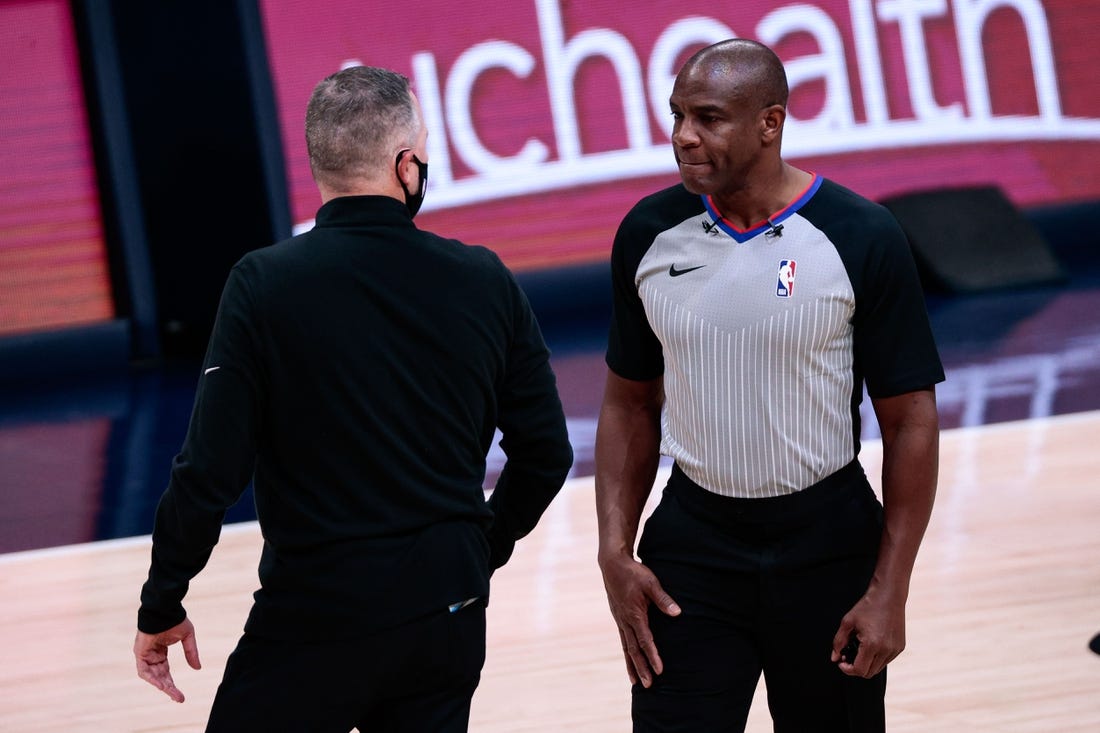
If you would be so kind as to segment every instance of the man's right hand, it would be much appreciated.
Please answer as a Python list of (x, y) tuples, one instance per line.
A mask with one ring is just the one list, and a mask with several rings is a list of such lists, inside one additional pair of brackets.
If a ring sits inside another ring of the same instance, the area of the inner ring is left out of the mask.
[(184, 651), (185, 658), (190, 667), (197, 670), (201, 668), (194, 627), (189, 619), (185, 618), (181, 623), (169, 629), (156, 634), (137, 632), (133, 648), (138, 676), (166, 694), (174, 701), (180, 703), (184, 702), (184, 695), (176, 686), (172, 677), (168, 657), (168, 648), (175, 643), (180, 643)]
[(647, 688), (653, 684), (653, 675), (661, 674), (663, 666), (648, 623), (649, 604), (655, 604), (663, 613), (674, 617), (681, 613), (680, 607), (663, 589), (654, 573), (641, 563), (631, 557), (617, 556), (613, 558), (600, 558), (600, 565), (611, 611), (618, 627), (627, 667), (628, 675), (632, 684), (640, 683)]

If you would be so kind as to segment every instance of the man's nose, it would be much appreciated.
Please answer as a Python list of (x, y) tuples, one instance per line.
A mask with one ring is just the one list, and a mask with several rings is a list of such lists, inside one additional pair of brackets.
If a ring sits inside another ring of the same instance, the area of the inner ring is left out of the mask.
[(686, 120), (682, 120), (675, 124), (671, 140), (674, 144), (681, 147), (689, 147), (698, 144), (698, 137), (695, 132), (693, 126)]

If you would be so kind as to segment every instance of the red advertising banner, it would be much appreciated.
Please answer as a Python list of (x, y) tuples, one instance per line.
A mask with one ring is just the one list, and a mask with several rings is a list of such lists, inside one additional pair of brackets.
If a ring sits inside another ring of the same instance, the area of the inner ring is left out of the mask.
[(605, 261), (617, 223), (637, 198), (678, 180), (669, 142), (672, 121), (666, 104), (676, 71), (692, 51), (733, 35), (754, 38), (772, 46), (786, 63), (792, 93), (783, 150), (788, 159), (872, 198), (945, 186), (998, 184), (1018, 206), (1100, 198), (1100, 84), (1100, 47), (1090, 36), (1100, 24), (1100, 3), (1063, 0), (832, 0), (722, 3), (690, 10), (675, 0), (635, 3), (553, 0), (392, 3), (354, 0), (260, 0), (283, 134), (294, 219), (299, 228), (308, 227), (319, 203), (305, 153), (303, 115), (313, 84), (343, 66), (361, 64), (389, 67), (411, 77), (429, 125), (430, 186), (420, 224), (439, 233), (490, 246), (515, 270)]
[(64, 0), (28, 0), (21, 2), (0, 2), (0, 273), (0, 335), (100, 322), (115, 317), (95, 173), (70, 5)]

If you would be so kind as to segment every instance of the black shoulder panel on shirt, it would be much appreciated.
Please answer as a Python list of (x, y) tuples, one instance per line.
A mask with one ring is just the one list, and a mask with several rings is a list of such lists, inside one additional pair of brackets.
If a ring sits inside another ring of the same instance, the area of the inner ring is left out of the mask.
[(888, 396), (926, 387), (944, 380), (944, 374), (931, 330), (919, 277), (908, 240), (890, 210), (826, 179), (817, 194), (798, 212), (824, 233), (836, 248), (847, 272), (855, 295), (856, 311), (853, 319), (857, 370), (865, 379), (871, 397)]

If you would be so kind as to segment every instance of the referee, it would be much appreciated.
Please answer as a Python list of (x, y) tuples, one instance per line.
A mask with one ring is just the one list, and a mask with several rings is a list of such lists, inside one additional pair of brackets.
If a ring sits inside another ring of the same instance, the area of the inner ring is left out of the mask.
[[(611, 254), (614, 308), (606, 359), (609, 369), (596, 440), (596, 495), (600, 534), (599, 562), (632, 682), (634, 733), (743, 732), (755, 689), (763, 674), (776, 733), (877, 733), (884, 730), (885, 667), (905, 645), (905, 606), (913, 564), (932, 510), (937, 474), (938, 424), (934, 387), (944, 376), (909, 247), (899, 226), (885, 209), (812, 172), (787, 165), (780, 153), (788, 92), (784, 68), (771, 49), (748, 39), (732, 39), (701, 50), (678, 73), (670, 100), (673, 150), (683, 182), (644, 198), (625, 216)], [(883, 503), (879, 503), (859, 463), (860, 402), (866, 385), (883, 435)], [(662, 453), (675, 459), (670, 479), (637, 544), (642, 514)]]

